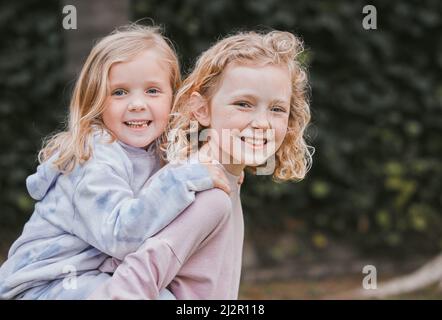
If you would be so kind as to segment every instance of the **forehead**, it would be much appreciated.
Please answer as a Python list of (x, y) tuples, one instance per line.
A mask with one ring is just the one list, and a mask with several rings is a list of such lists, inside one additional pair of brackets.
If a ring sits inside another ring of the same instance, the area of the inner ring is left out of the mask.
[(229, 64), (224, 71), (219, 86), (219, 91), (228, 92), (234, 94), (235, 92), (248, 91), (251, 93), (259, 93), (257, 94), (272, 93), (281, 97), (286, 97), (291, 95), (291, 76), (289, 72), (288, 67), (279, 65), (269, 64), (262, 65), (240, 64)]
[(168, 81), (170, 77), (171, 68), (162, 54), (158, 50), (152, 49), (145, 49), (124, 61), (114, 63), (109, 70), (109, 78), (111, 82), (116, 81), (129, 81), (139, 76), (147, 80), (151, 80), (154, 78), (158, 81), (164, 80)]

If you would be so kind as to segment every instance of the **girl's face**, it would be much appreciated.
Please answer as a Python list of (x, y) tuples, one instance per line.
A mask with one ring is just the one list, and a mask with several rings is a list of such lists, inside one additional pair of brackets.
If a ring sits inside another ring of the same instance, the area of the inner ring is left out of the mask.
[(214, 139), (211, 134), (210, 142), (212, 153), (215, 149), (222, 158), (222, 163), (233, 173), (238, 173), (246, 166), (255, 166), (262, 165), (269, 157), (274, 155), (282, 143), (287, 131), (290, 108), (291, 92), (291, 79), (288, 69), (281, 66), (273, 65), (255, 66), (230, 64), (225, 70), (218, 88), (210, 102), (210, 127), (214, 134)]
[(130, 60), (114, 64), (109, 71), (110, 94), (107, 98), (105, 109), (102, 116), (105, 126), (114, 133), (119, 140), (131, 146), (145, 148), (161, 135), (166, 126), (172, 103), (172, 90), (170, 82), (170, 68), (157, 51), (151, 48), (140, 53)]

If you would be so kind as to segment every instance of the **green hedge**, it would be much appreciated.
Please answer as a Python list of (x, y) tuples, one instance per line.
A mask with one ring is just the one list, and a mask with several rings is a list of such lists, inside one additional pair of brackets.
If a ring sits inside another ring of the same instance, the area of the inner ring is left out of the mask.
[[(265, 177), (247, 177), (243, 187), (243, 201), (249, 235), (256, 240), (272, 243), (275, 229), (285, 228), (315, 247), (326, 248), (329, 237), (351, 243), (362, 249), (388, 253), (432, 252), (442, 249), (441, 183), (442, 179), (442, 43), (441, 6), (438, 1), (371, 1), (378, 11), (378, 30), (365, 31), (361, 26), (363, 1), (299, 1), (265, 0), (183, 1), (132, 0), (134, 20), (150, 16), (156, 23), (165, 25), (167, 34), (175, 41), (182, 58), (184, 71), (189, 70), (198, 54), (218, 38), (238, 30), (275, 28), (291, 31), (303, 37), (308, 49), (304, 57), (310, 71), (313, 121), (309, 131), (309, 141), (316, 149), (313, 167), (305, 181), (298, 183), (274, 184)], [(54, 1), (29, 1), (11, 2), (3, 6), (0, 15), (2, 42), (0, 49), (0, 142), (2, 150), (0, 154), (0, 209), (0, 235), (15, 237), (32, 211), (33, 203), (27, 195), (24, 182), (26, 177), (35, 170), (37, 153), (43, 137), (60, 126), (66, 108), (67, 84), (63, 78), (63, 48), (61, 22), (61, 3)]]
[[(310, 142), (316, 149), (313, 167), (306, 180), (300, 183), (277, 185), (264, 178), (247, 177), (244, 187), (243, 202), (250, 235), (272, 243), (273, 231), (283, 226), (320, 247), (326, 247), (328, 237), (332, 236), (356, 245), (361, 249), (392, 253), (432, 252), (442, 249), (442, 187), (442, 27), (441, 23), (442, 7), (439, 1), (299, 1), (266, 0), (182, 1), (136, 0), (134, 4), (135, 18), (151, 17), (158, 24), (164, 25), (167, 33), (176, 43), (186, 72), (198, 54), (218, 38), (238, 30), (274, 28), (291, 31), (303, 38), (308, 49), (305, 57), (310, 71), (312, 94), (311, 104), (313, 119), (309, 132)], [(376, 5), (378, 30), (363, 30), (362, 25), (362, 7), (367, 4)]]
[(62, 50), (61, 21), (59, 17), (61, 12), (58, 1), (14, 1), (2, 6), (0, 14), (0, 32), (2, 41), (0, 52), (0, 146), (2, 151), (0, 155), (0, 187), (1, 191), (0, 200), (0, 238), (16, 237), (24, 223), (32, 212), (33, 204), (27, 193), (25, 186), (25, 178), (34, 171), (37, 164), (36, 158), (37, 152), (41, 145), (41, 139), (50, 132), (59, 127), (60, 113), (64, 111), (61, 101), (61, 96), (63, 92), (62, 73), (63, 69)]

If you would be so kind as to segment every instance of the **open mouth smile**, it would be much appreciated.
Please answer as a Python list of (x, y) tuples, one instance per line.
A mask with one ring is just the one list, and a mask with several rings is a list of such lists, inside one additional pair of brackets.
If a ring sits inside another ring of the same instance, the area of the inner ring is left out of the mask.
[(138, 121), (138, 120), (136, 121), (125, 121), (124, 124), (130, 128), (133, 129), (143, 129), (148, 127), (152, 121), (150, 120), (142, 120)]
[(260, 148), (265, 147), (263, 146), (267, 144), (267, 139), (263, 138), (253, 138), (241, 136), (240, 140), (246, 143), (254, 148)]

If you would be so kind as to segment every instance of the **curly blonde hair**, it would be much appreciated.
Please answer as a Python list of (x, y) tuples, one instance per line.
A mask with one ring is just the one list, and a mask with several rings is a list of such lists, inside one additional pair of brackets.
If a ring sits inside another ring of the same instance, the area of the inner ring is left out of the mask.
[[(175, 98), (169, 123), (166, 131), (162, 136), (162, 151), (164, 151), (168, 161), (178, 160), (188, 157), (195, 147), (191, 145), (190, 137), (196, 130), (198, 135), (205, 128), (199, 124), (195, 127), (196, 121), (188, 105), (192, 92), (198, 92), (210, 102), (222, 78), (223, 71), (230, 63), (241, 64), (269, 64), (287, 67), (291, 75), (292, 91), (287, 133), (275, 157), (275, 169), (273, 173), (274, 180), (278, 181), (303, 179), (310, 168), (312, 163), (313, 148), (307, 145), (304, 138), (304, 133), (311, 117), (308, 99), (307, 73), (299, 61), (299, 55), (303, 50), (302, 41), (289, 32), (273, 31), (267, 33), (249, 32), (241, 32), (223, 39), (201, 54), (197, 61), (194, 69), (184, 81)], [(255, 174), (257, 168), (249, 168)]]
[(112, 138), (110, 142), (114, 141), (115, 137), (110, 130), (106, 129), (101, 117), (106, 106), (105, 101), (110, 91), (108, 77), (110, 69), (113, 64), (129, 60), (141, 52), (148, 49), (154, 49), (159, 51), (170, 68), (170, 81), (173, 92), (177, 90), (181, 83), (181, 75), (177, 55), (171, 42), (162, 35), (159, 27), (151, 26), (145, 26), (135, 23), (115, 29), (110, 35), (103, 38), (94, 46), (86, 60), (75, 85), (70, 103), (67, 127), (64, 131), (51, 135), (44, 140), (43, 146), (38, 155), (38, 159), (41, 164), (57, 152), (58, 156), (54, 163), (58, 170), (65, 174), (71, 172), (78, 164), (82, 164), (92, 156), (92, 143), (91, 139), (93, 131), (99, 128), (108, 132)]

